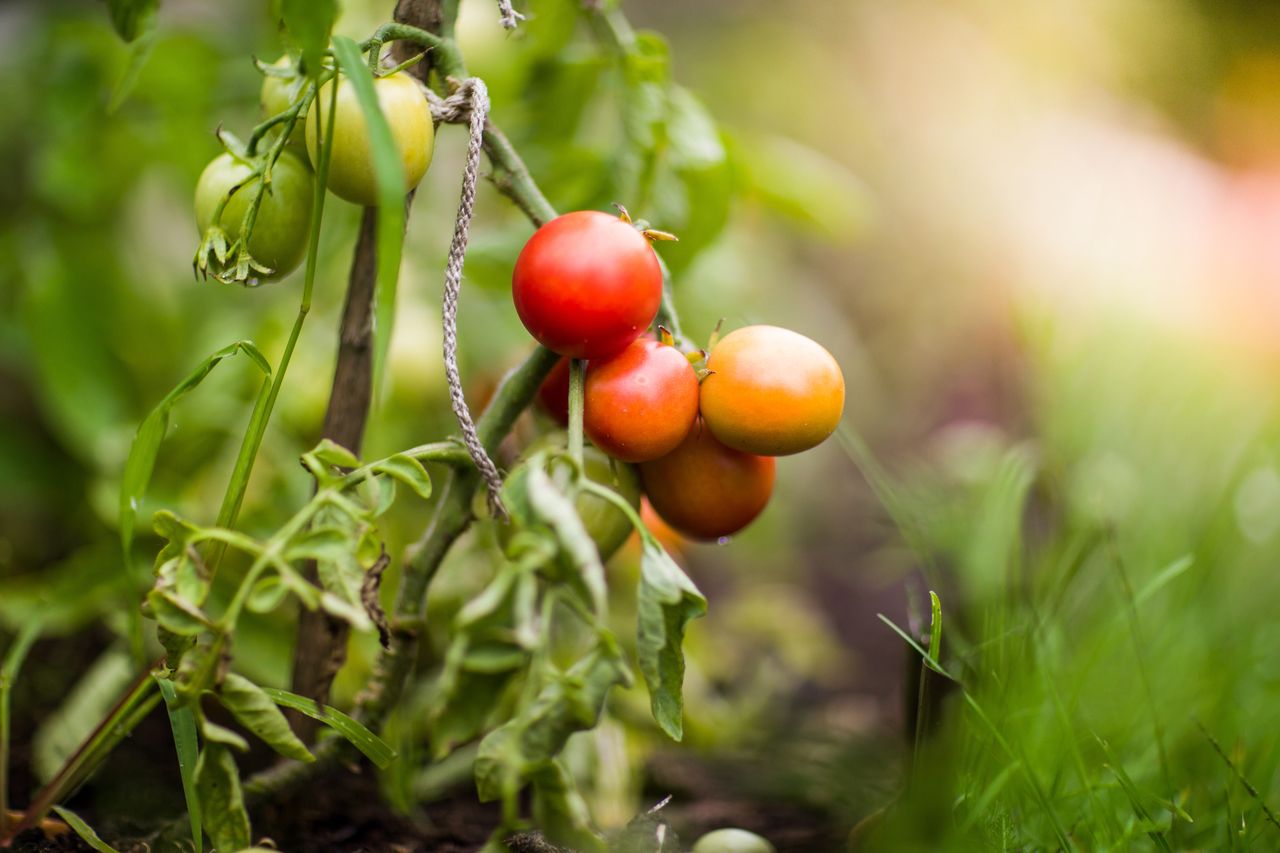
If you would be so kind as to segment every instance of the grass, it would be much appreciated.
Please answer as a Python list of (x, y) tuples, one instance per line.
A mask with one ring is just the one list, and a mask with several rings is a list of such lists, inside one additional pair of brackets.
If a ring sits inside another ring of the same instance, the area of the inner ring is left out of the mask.
[(1032, 849), (1125, 850), (1280, 849), (1280, 716), (1280, 573), (1279, 415), (1266, 369), (1159, 333), (1105, 324), (1072, 340), (1043, 334), (1027, 344), (1031, 426), (1021, 438), (990, 429), (987, 438), (892, 475), (855, 435), (842, 439), (941, 595), (948, 626), (945, 643), (922, 658), (960, 683), (934, 736), (919, 748), (911, 785), (862, 849)]

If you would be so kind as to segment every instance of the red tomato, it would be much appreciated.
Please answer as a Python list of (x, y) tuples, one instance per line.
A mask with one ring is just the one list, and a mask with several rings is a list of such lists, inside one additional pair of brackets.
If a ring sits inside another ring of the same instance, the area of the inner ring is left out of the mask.
[(675, 449), (690, 431), (698, 414), (699, 385), (696, 373), (687, 358), (676, 347), (640, 338), (612, 358), (591, 361), (586, 372), (585, 389), (584, 426), (586, 434), (597, 447), (619, 460), (630, 462), (643, 462), (663, 456)]
[(844, 381), (838, 364), (826, 349), (809, 338), (789, 330), (771, 326), (748, 326), (729, 333), (714, 346), (706, 362), (709, 373), (701, 384), (700, 411), (708, 427), (722, 443), (743, 452), (774, 456), (794, 454), (818, 445), (834, 431), (842, 415), (845, 393)]
[(538, 229), (526, 244), (516, 262), (513, 277), (513, 299), (520, 318), (532, 336), (549, 349), (571, 358), (590, 359), (615, 355), (638, 337), (654, 319), (662, 296), (662, 273), (656, 256), (647, 239), (628, 222), (599, 211), (579, 211), (560, 216)]
[(693, 539), (713, 540), (739, 531), (757, 517), (769, 502), (775, 477), (776, 461), (772, 458), (743, 453), (722, 445), (700, 421), (672, 453), (639, 466), (644, 489), (654, 509), (672, 528)]
[(568, 399), (570, 376), (570, 363), (568, 358), (561, 358), (540, 385), (537, 395), (538, 403), (545, 412), (562, 425), (567, 426), (569, 421)]

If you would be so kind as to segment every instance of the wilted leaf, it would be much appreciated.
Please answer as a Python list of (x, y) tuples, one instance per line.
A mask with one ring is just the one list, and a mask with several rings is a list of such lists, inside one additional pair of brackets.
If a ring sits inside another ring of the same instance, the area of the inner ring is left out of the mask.
[(682, 646), (686, 623), (706, 613), (706, 600), (683, 571), (655, 541), (647, 540), (644, 545), (637, 608), (639, 665), (649, 691), (653, 716), (664, 732), (677, 741), (683, 737), (683, 709), (682, 686), (685, 666)]
[(250, 845), (250, 823), (244, 803), (239, 772), (231, 753), (223, 746), (213, 743), (206, 743), (197, 763), (196, 786), (204, 817), (204, 828), (216, 851), (240, 851)]

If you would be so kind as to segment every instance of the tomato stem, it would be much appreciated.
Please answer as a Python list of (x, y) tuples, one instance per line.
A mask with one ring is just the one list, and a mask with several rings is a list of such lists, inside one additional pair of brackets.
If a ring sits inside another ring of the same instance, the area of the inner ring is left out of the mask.
[(583, 464), (583, 450), (584, 378), (586, 361), (579, 359), (571, 359), (570, 364), (568, 403), (569, 417), (568, 451), (580, 470)]

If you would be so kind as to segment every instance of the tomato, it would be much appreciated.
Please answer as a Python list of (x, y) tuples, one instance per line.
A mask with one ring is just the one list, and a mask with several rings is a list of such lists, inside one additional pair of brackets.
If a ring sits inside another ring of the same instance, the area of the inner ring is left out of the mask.
[[(260, 110), (263, 118), (269, 118), (282, 113), (289, 109), (296, 99), (305, 79), (302, 75), (283, 77), (264, 74), (260, 95)], [(306, 157), (305, 132), (305, 114), (296, 121), (287, 143), (290, 148), (297, 148), (301, 156)], [(272, 67), (282, 69), (294, 67), (289, 57), (285, 56), (272, 63)]]
[(725, 446), (699, 420), (680, 445), (668, 455), (640, 465), (640, 475), (646, 494), (657, 513), (678, 532), (695, 539), (713, 540), (739, 531), (756, 518), (768, 503), (774, 484), (776, 464), (773, 458), (744, 453)]
[(569, 421), (568, 398), (570, 375), (570, 364), (568, 359), (561, 358), (540, 385), (537, 395), (537, 400), (541, 408), (556, 421), (563, 426), (567, 426)]
[(794, 454), (818, 445), (834, 431), (842, 415), (845, 393), (844, 382), (839, 365), (825, 348), (801, 334), (773, 326), (762, 325), (740, 328), (723, 337), (713, 348), (705, 364), (710, 372), (701, 384), (700, 409), (705, 422), (719, 440), (730, 447), (749, 453), (774, 456)]
[(688, 434), (698, 414), (699, 386), (697, 375), (687, 358), (674, 346), (639, 338), (614, 357), (589, 362), (584, 387), (584, 425), (586, 434), (595, 445), (617, 459), (629, 462), (640, 462), (655, 459), (674, 450)]
[(513, 272), (513, 298), (518, 315), (532, 336), (549, 349), (571, 358), (590, 359), (615, 355), (643, 333), (656, 316), (662, 294), (662, 274), (658, 259), (647, 239), (629, 223), (600, 211), (579, 211), (560, 216), (538, 229), (522, 249)]
[[(575, 509), (596, 546), (602, 560), (608, 560), (628, 539), (633, 528), (627, 515), (607, 500), (591, 493), (579, 493), (575, 500)], [(586, 445), (584, 449), (583, 462), (585, 473), (590, 480), (610, 488), (624, 498), (634, 508), (639, 509), (641, 500), (640, 479), (634, 466), (614, 461), (596, 448)], [(562, 431), (544, 436), (531, 444), (521, 456), (527, 458), (540, 450), (554, 448), (562, 450), (566, 447), (567, 437)], [(498, 530), (504, 542), (511, 534), (510, 526), (504, 526)]]
[[(355, 91), (349, 80), (342, 78), (338, 85), (336, 107), (334, 111), (334, 135), (327, 182), (328, 189), (343, 199), (365, 206), (375, 206), (378, 202), (377, 184), (366, 120)], [(431, 162), (434, 144), (434, 129), (428, 105), (414, 78), (402, 71), (373, 81), (378, 101), (390, 127), (404, 169), (406, 193), (417, 186)], [(334, 81), (330, 80), (321, 87), (308, 113), (306, 131), (306, 144), (313, 165), (318, 163), (318, 142), (328, 123), (328, 114)]]
[(713, 831), (702, 836), (693, 846), (692, 853), (777, 853), (774, 845), (762, 837), (749, 831), (735, 828), (727, 828)]
[[(308, 244), (313, 204), (313, 174), (308, 165), (286, 149), (278, 158), (272, 169), (270, 186), (260, 205), (248, 247), (250, 253), (257, 262), (273, 271), (264, 280), (280, 279), (295, 269), (305, 256)], [(230, 241), (238, 239), (243, 220), (260, 184), (260, 178), (250, 178), (254, 170), (247, 162), (225, 152), (210, 162), (198, 180), (195, 193), (195, 210), (197, 225), (202, 236), (212, 223), (218, 206), (229, 191), (238, 184), (243, 184), (231, 197), (222, 211), (219, 223)]]

